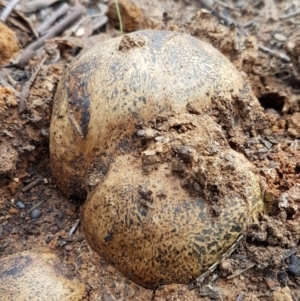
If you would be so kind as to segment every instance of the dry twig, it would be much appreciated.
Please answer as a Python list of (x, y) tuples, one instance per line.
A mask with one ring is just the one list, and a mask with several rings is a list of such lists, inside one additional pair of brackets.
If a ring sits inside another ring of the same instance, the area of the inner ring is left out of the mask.
[(78, 218), (72, 226), (69, 232), (69, 237), (72, 236), (72, 235), (76, 230), (80, 222), (80, 218), (79, 220)]
[(297, 10), (292, 12), (288, 14), (281, 16), (280, 19), (283, 20), (291, 18), (296, 16), (300, 14), (300, 9)]
[[(46, 55), (39, 64), (36, 68), (35, 72), (33, 73), (31, 77), (26, 84), (23, 89), (21, 93), (19, 105), (19, 113), (23, 113), (21, 112), (28, 110), (27, 99), (29, 92), (30, 88), (36, 77), (36, 76), (40, 70), (48, 56)], [(24, 190), (26, 188), (25, 186)]]
[(39, 0), (36, 0), (28, 2), (22, 6), (22, 11), (25, 13), (32, 13), (48, 7), (59, 1), (60, 0), (42, 0), (44, 1)]
[(50, 29), (45, 35), (41, 37), (36, 41), (30, 44), (23, 52), (19, 60), (19, 66), (24, 67), (27, 62), (32, 58), (35, 56), (37, 50), (42, 47), (45, 41), (52, 38), (57, 36), (74, 22), (84, 13), (84, 9), (82, 5), (78, 4), (74, 7), (74, 10), (62, 20)]
[(267, 47), (262, 45), (258, 45), (259, 50), (260, 50), (266, 53), (270, 54), (270, 55), (280, 59), (285, 62), (289, 63), (291, 61), (289, 57), (284, 53), (276, 50), (273, 50)]
[[(222, 255), (220, 259), (216, 262), (205, 272), (199, 276), (196, 280), (196, 287), (200, 287), (201, 283), (215, 270), (221, 261), (227, 259), (237, 248), (243, 239), (245, 235), (241, 235), (236, 241), (228, 250), (227, 252)], [(192, 288), (194, 288), (193, 286)]]
[[(38, 178), (23, 188), (22, 187), (22, 192), (26, 192), (30, 190), (34, 187), (38, 185), (44, 181), (44, 178), (40, 177)], [(32, 211), (34, 209), (33, 207)]]
[(98, 29), (104, 25), (108, 22), (108, 17), (105, 15), (103, 15), (100, 20), (96, 23), (93, 24), (93, 31), (97, 30)]
[[(18, 82), (14, 80), (10, 74), (8, 73), (6, 74), (7, 80), (7, 82), (11, 85), (12, 85), (13, 88), (15, 88), (17, 86)], [(14, 89), (15, 93), (19, 94), (15, 89)]]
[(0, 17), (0, 21), (5, 22), (7, 18), (10, 14), (11, 12), (17, 4), (20, 1), (18, 0), (12, 0), (5, 8), (2, 12), (2, 13)]
[(70, 7), (67, 3), (63, 3), (59, 8), (38, 26), (37, 31), (42, 35), (47, 31), (58, 18), (67, 13), (70, 8)]
[(34, 205), (27, 211), (25, 215), (29, 214), (30, 213), (35, 209), (45, 202), (47, 199), (43, 200)]
[(71, 34), (76, 32), (80, 27), (81, 26), (86, 22), (93, 19), (99, 18), (99, 20), (97, 23), (93, 22), (92, 23), (92, 31), (94, 31), (98, 29), (102, 26), (106, 24), (108, 20), (107, 16), (102, 13), (98, 14), (96, 14), (88, 16), (79, 21), (78, 24), (74, 25), (74, 26), (71, 31), (70, 31), (68, 35), (72, 35)]
[[(15, 26), (28, 33), (32, 32), (37, 39), (39, 36), (35, 28), (30, 19), (25, 16), (22, 12), (14, 10), (10, 16), (8, 21), (14, 25)], [(21, 22), (18, 20), (20, 17)], [(27, 26), (24, 26), (25, 25)]]

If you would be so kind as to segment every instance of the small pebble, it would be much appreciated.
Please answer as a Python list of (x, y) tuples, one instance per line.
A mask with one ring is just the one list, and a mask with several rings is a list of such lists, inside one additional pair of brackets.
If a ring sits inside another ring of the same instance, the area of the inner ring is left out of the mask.
[(60, 247), (62, 247), (66, 245), (67, 243), (63, 238), (59, 238), (57, 242), (57, 245)]
[(146, 133), (146, 131), (144, 130), (139, 130), (137, 133), (138, 136), (140, 137), (144, 137)]
[(296, 276), (300, 276), (300, 258), (298, 256), (294, 255), (292, 255), (290, 259), (290, 261), (288, 267), (288, 272), (293, 275)]
[(274, 38), (279, 41), (283, 42), (287, 40), (287, 37), (284, 35), (279, 33), (275, 33), (277, 34), (274, 34)]
[(34, 209), (31, 213), (31, 218), (33, 219), (37, 219), (41, 217), (42, 213), (39, 209)]
[(284, 286), (286, 286), (288, 282), (289, 278), (286, 272), (284, 271), (280, 271), (278, 274), (278, 278), (280, 283)]
[(9, 214), (17, 214), (18, 213), (18, 209), (14, 208), (10, 208), (9, 210)]
[(19, 200), (17, 200), (15, 204), (19, 209), (24, 209), (25, 208), (25, 204)]
[(2, 239), (4, 233), (4, 229), (3, 225), (0, 225), (0, 239)]
[(73, 250), (74, 246), (73, 245), (69, 245), (69, 244), (65, 246), (65, 248), (68, 252), (69, 251)]
[(156, 138), (155, 136), (155, 141), (163, 143), (162, 142), (164, 141), (164, 137), (162, 136), (157, 136)]

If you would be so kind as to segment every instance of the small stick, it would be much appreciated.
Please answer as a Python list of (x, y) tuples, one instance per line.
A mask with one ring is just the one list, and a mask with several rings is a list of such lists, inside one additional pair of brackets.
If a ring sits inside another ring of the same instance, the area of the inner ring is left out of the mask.
[(8, 137), (13, 138), (14, 138), (14, 134), (13, 136), (9, 131), (3, 130), (3, 133), (7, 135)]
[(48, 7), (59, 1), (59, 0), (35, 0), (25, 4), (24, 5), (22, 8), (22, 11), (25, 13), (32, 13)]
[(70, 8), (70, 7), (67, 3), (63, 3), (60, 7), (43, 22), (38, 26), (37, 31), (42, 35), (47, 31), (58, 18), (67, 13)]
[[(101, 13), (100, 14), (96, 14), (89, 16), (86, 17), (81, 20), (75, 25), (73, 26), (72, 31), (72, 32), (76, 32), (81, 25), (87, 20), (99, 17), (104, 17), (104, 18), (106, 22), (102, 24), (104, 25), (107, 21), (107, 17)], [(93, 31), (94, 29), (94, 24), (93, 26)], [(100, 22), (103, 21), (102, 19)]]
[(19, 114), (28, 109), (27, 99), (29, 92), (31, 86), (35, 79), (37, 75), (44, 63), (48, 56), (46, 55), (39, 64), (36, 68), (35, 72), (33, 73), (31, 77), (26, 84), (23, 89), (21, 93), (21, 95), (19, 105)]
[(96, 22), (98, 23), (93, 24), (93, 31), (97, 30), (98, 29), (104, 25), (108, 22), (108, 17), (104, 15), (103, 16), (100, 21)]
[[(9, 22), (13, 24), (15, 26), (26, 32), (32, 32), (37, 39), (39, 37), (38, 33), (35, 28), (30, 19), (28, 18), (20, 11), (15, 10), (13, 14), (20, 18), (28, 27), (28, 28), (21, 23), (17, 21), (18, 20), (14, 17), (9, 17)], [(30, 31), (27, 30), (29, 29)]]
[(78, 218), (71, 228), (69, 232), (69, 237), (74, 233), (80, 222), (80, 218), (79, 220)]
[[(18, 83), (15, 81), (9, 73), (6, 74), (8, 83), (14, 87), (16, 87)], [(16, 89), (15, 92), (17, 92)]]
[(5, 8), (2, 13), (0, 17), (0, 21), (5, 22), (8, 17), (9, 16), (11, 12), (17, 4), (18, 4), (19, 0), (12, 0)]
[(79, 5), (76, 5), (74, 10), (62, 20), (50, 29), (45, 35), (41, 37), (36, 41), (29, 45), (23, 52), (19, 60), (19, 64), (21, 67), (25, 66), (28, 61), (33, 57), (35, 56), (37, 50), (42, 47), (44, 42), (47, 40), (57, 36), (58, 35), (64, 30), (68, 27), (79, 18), (80, 18), (84, 11), (84, 9), (82, 5), (78, 4)]
[(22, 192), (26, 192), (30, 190), (34, 187), (38, 185), (44, 181), (44, 178), (40, 177), (38, 178), (20, 190), (22, 190)]
[(245, 235), (241, 235), (236, 241), (228, 250), (227, 252), (222, 255), (220, 259), (216, 262), (205, 272), (199, 276), (196, 280), (196, 286), (199, 287), (206, 277), (214, 271), (222, 260), (227, 259), (237, 248), (243, 239)]
[(300, 9), (299, 9), (295, 11), (285, 15), (281, 16), (280, 19), (283, 20), (297, 16), (299, 13), (300, 15)]
[(273, 56), (280, 59), (285, 62), (289, 63), (291, 61), (289, 57), (285, 54), (282, 52), (276, 51), (278, 50), (273, 50), (265, 46), (261, 45), (258, 46), (259, 50), (260, 50)]
[(34, 205), (27, 211), (25, 215), (29, 214), (30, 213), (35, 209), (45, 202), (47, 199), (43, 200)]

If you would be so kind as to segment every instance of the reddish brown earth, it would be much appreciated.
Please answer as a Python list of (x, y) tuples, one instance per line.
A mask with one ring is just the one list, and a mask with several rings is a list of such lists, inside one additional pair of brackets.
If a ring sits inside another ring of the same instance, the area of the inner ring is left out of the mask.
[[(77, 200), (63, 198), (52, 179), (49, 160), (49, 128), (54, 94), (61, 75), (67, 65), (84, 47), (120, 35), (114, 5), (110, 5), (108, 24), (91, 36), (58, 38), (47, 42), (31, 61), (22, 68), (15, 65), (2, 65), (0, 76), (5, 82), (1, 81), (0, 92), (0, 257), (4, 258), (11, 254), (40, 247), (47, 247), (56, 252), (67, 268), (69, 278), (74, 278), (85, 284), (86, 292), (83, 300), (206, 300), (275, 300), (300, 300), (300, 243), (300, 142), (299, 27), (300, 15), (288, 16), (299, 8), (297, 1), (217, 1), (214, 7), (210, 6), (211, 1), (202, 1), (206, 6), (201, 8), (201, 1), (169, 1), (119, 1), (124, 22), (124, 30), (136, 30), (142, 28), (156, 28), (182, 31), (209, 42), (230, 59), (248, 81), (264, 110), (265, 121), (261, 124), (262, 135), (242, 141), (232, 138), (230, 142), (231, 147), (244, 154), (258, 169), (264, 191), (265, 208), (258, 221), (250, 224), (244, 238), (235, 252), (204, 280), (200, 288), (190, 290), (188, 286), (178, 284), (163, 286), (155, 291), (145, 289), (128, 280), (115, 268), (96, 254), (86, 242), (80, 223), (70, 236), (70, 229), (78, 223), (81, 205)], [(23, 49), (34, 37), (31, 31), (16, 25), (20, 18), (14, 11), (6, 23), (16, 34)], [(39, 64), (40, 69), (30, 88), (27, 100), (28, 108), (19, 114), (23, 90)], [(16, 48), (8, 40), (6, 49), (0, 48), (0, 57), (14, 52)], [(46, 16), (37, 12), (29, 15), (35, 27), (38, 19)], [(35, 204), (42, 214), (37, 220), (30, 217)], [(38, 178), (42, 179), (39, 184), (28, 190), (23, 188)], [(84, 1), (85, 6), (95, 9), (95, 2)], [(16, 205), (19, 200), (27, 206), (22, 210)], [(44, 63), (40, 63), (46, 51), (49, 56)], [(236, 21), (236, 27), (225, 25), (232, 20)], [(212, 16), (208, 11), (209, 7), (215, 12)], [(18, 59), (11, 55), (12, 63)], [(86, 32), (91, 28), (85, 24)]]

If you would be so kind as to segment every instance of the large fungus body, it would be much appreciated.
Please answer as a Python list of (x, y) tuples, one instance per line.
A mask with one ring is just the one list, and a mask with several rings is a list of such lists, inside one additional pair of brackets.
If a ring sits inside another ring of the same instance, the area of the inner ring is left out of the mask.
[(74, 60), (61, 80), (56, 94), (51, 125), (50, 148), (53, 174), (59, 187), (65, 195), (84, 198), (88, 194), (82, 213), (82, 223), (87, 239), (93, 248), (114, 264), (122, 273), (142, 286), (151, 288), (170, 283), (189, 283), (220, 258), (244, 230), (251, 217), (261, 210), (259, 180), (251, 163), (241, 154), (232, 149), (227, 141), (236, 135), (241, 141), (248, 135), (255, 135), (255, 123), (257, 118), (249, 108), (257, 109), (259, 104), (239, 73), (227, 59), (211, 46), (192, 37), (181, 33), (161, 31), (140, 31), (102, 43), (90, 49)]

